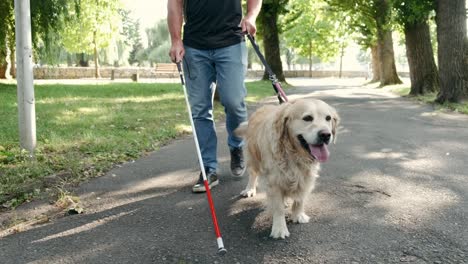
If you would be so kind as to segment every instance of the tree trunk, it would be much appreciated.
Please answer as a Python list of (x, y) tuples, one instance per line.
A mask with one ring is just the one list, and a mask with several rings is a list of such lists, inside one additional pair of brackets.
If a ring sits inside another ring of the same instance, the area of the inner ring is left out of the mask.
[(464, 67), (465, 71), (464, 80), (465, 85), (464, 88), (465, 93), (468, 93), (468, 58), (468, 36), (466, 39), (465, 37), (464, 54)]
[(436, 100), (437, 103), (452, 102), (459, 102), (468, 97), (467, 86), (464, 79), (468, 70), (464, 61), (466, 34), (467, 34), (466, 21), (465, 0), (437, 0), (436, 16), (438, 47), (439, 78), (440, 82), (440, 91)]
[[(10, 79), (15, 75), (14, 66), (12, 62), (13, 61), (14, 63), (14, 53), (15, 51), (13, 46), (13, 51), (11, 50), (11, 46), (12, 46), (7, 36), (6, 38), (5, 45), (0, 52), (0, 79)], [(13, 44), (14, 46), (14, 41)]]
[(89, 67), (89, 65), (88, 58), (85, 58), (85, 54), (83, 53), (79, 53), (78, 55), (77, 53), (78, 61), (78, 65), (82, 67)]
[(99, 60), (98, 56), (97, 41), (97, 33), (95, 30), (93, 34), (94, 53), (95, 71), (95, 78), (101, 78), (100, 72), (99, 69)]
[(439, 78), (436, 64), (435, 63), (434, 56), (430, 36), (429, 27), (426, 21), (415, 24), (407, 24), (404, 29), (405, 35), (406, 52), (410, 71), (411, 86), (410, 95), (422, 95), (428, 92), (434, 92), (438, 90), (439, 86)]
[(2, 62), (0, 62), (0, 79), (6, 79), (6, 63)]
[(73, 65), (73, 59), (71, 54), (67, 53), (67, 65), (68, 67), (72, 67)]
[(344, 41), (341, 46), (340, 59), (339, 74), (339, 78), (342, 78), (342, 66), (344, 54)]
[(0, 47), (0, 79), (4, 79), (6, 78), (7, 66), (7, 45), (3, 46), (5, 47)]
[(380, 86), (383, 86), (396, 84), (400, 84), (403, 82), (399, 78), (396, 69), (394, 56), (393, 43), (391, 31), (386, 30), (380, 34), (381, 36), (378, 41), (379, 48), (380, 66)]
[(313, 64), (312, 55), (312, 42), (309, 42), (309, 59), (308, 57), (309, 61), (309, 77), (312, 77), (312, 68)]
[[(8, 44), (9, 48), (7, 48), (9, 52), (9, 68), (7, 65), (7, 71), (9, 71), (9, 74), (11, 78), (16, 78), (16, 43), (13, 41), (8, 41)], [(7, 77), (8, 79), (8, 75), (7, 73)], [(8, 58), (7, 61), (8, 63)], [(8, 52), (7, 53), (8, 55)]]
[(375, 45), (371, 46), (371, 53), (372, 67), (373, 77), (371, 81), (369, 82), (372, 83), (379, 82), (381, 78), (380, 65), (379, 54), (378, 49), (378, 45)]
[[(268, 63), (275, 74), (279, 81), (285, 81), (280, 54), (279, 40), (277, 23), (280, 5), (273, 3), (263, 3), (261, 12), (259, 16), (259, 21), (261, 25), (263, 41), (264, 46), (265, 58)], [(263, 79), (268, 81), (268, 74), (269, 73), (265, 72)]]
[(377, 36), (377, 40), (379, 52), (380, 64), (380, 87), (387, 85), (398, 84), (402, 83), (397, 74), (396, 69), (394, 55), (393, 43), (392, 34), (391, 30), (389, 26), (390, 22), (391, 12), (389, 0), (378, 0), (376, 4), (377, 10), (375, 20), (376, 20)]

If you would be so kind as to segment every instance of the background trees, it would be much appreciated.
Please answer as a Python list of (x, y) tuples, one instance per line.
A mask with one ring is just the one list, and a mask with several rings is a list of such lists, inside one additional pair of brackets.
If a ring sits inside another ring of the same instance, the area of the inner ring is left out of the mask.
[[(63, 0), (44, 0), (40, 1), (31, 1), (31, 23), (33, 46), (37, 49), (39, 41), (41, 41), (47, 44), (51, 43), (49, 37), (49, 32), (58, 30), (61, 17), (66, 17), (68, 11), (77, 8), (78, 0), (73, 0), (69, 1)], [(0, 78), (4, 78), (15, 74), (15, 42), (14, 33), (15, 29), (14, 14), (14, 0), (4, 0), (0, 2), (0, 20), (2, 24), (0, 27)], [(67, 9), (67, 5), (72, 4), (71, 9)]]
[(372, 52), (374, 69), (378, 67), (378, 77), (380, 77), (380, 85), (382, 86), (401, 83), (396, 71), (393, 45), (392, 30), (392, 11), (391, 0), (327, 0), (328, 3), (339, 12), (346, 13), (356, 16), (355, 22), (358, 28), (361, 28), (361, 33), (373, 35), (366, 36), (369, 40), (366, 44), (372, 48)]
[(12, 67), (15, 63), (12, 63), (12, 58), (14, 61), (14, 47), (14, 22), (13, 1), (0, 1), (0, 20), (3, 24), (0, 28), (0, 78), (9, 78), (14, 74), (12, 71)]
[[(81, 0), (79, 11), (70, 12), (67, 17), (62, 17), (62, 42), (64, 47), (68, 52), (75, 53), (94, 54), (95, 74), (95, 78), (100, 77), (99, 68), (99, 60), (98, 53), (100, 49), (107, 48), (111, 43), (115, 43), (118, 36), (119, 29), (121, 25), (121, 17), (118, 11), (120, 7), (119, 1), (109, 0)], [(67, 7), (72, 9), (72, 6)]]
[[(411, 94), (416, 95), (439, 91), (438, 102), (455, 102), (465, 99), (468, 93), (466, 18), (466, 1), (458, 0), (264, 0), (262, 10), (257, 21), (258, 31), (258, 41), (264, 49), (265, 56), (280, 80), (284, 80), (282, 59), (291, 69), (295, 63), (307, 65), (311, 73), (315, 62), (336, 61), (343, 57), (344, 46), (354, 41), (361, 46), (364, 54), (371, 54), (373, 81), (379, 81), (381, 86), (400, 82), (395, 65), (394, 44), (404, 43), (393, 43), (393, 36), (402, 32), (407, 56), (398, 59), (400, 63), (407, 59), (410, 71)], [(164, 21), (157, 22), (153, 27), (142, 30), (138, 19), (131, 18), (131, 13), (123, 9), (119, 0), (45, 0), (31, 2), (34, 55), (35, 62), (42, 65), (89, 65), (88, 60), (94, 60), (97, 77), (99, 63), (116, 66), (123, 65), (151, 66), (155, 63), (169, 62), (167, 51), (169, 47), (168, 32)], [(0, 4), (0, 79), (13, 75), (15, 68), (13, 0), (3, 0)], [(434, 55), (435, 44), (439, 47), (437, 61)], [(251, 54), (248, 62), (251, 67), (255, 55)], [(437, 33), (435, 38), (435, 25), (437, 25)]]
[(336, 41), (340, 38), (339, 34), (343, 32), (340, 27), (340, 23), (344, 20), (339, 20), (328, 10), (325, 2), (313, 0), (298, 0), (296, 1), (291, 1), (288, 7), (288, 13), (280, 19), (283, 22), (284, 40), (287, 46), (292, 48), (300, 55), (308, 58), (309, 70), (309, 76), (312, 76), (312, 59), (314, 55), (323, 61), (326, 61), (337, 54), (344, 41)]
[(158, 23), (156, 23), (153, 27), (146, 30), (147, 37), (148, 41), (148, 47), (146, 51), (147, 59), (152, 66), (155, 63), (160, 62), (169, 63), (170, 59), (167, 52), (170, 48), (170, 43), (169, 32), (167, 27), (167, 23), (164, 19)]

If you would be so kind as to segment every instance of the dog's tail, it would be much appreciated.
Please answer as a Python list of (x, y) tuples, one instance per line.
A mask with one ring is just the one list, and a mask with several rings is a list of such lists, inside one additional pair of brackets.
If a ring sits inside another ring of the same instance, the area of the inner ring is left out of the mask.
[(245, 137), (246, 133), (247, 133), (248, 123), (246, 120), (245, 122), (243, 122), (234, 130), (234, 134), (239, 137)]

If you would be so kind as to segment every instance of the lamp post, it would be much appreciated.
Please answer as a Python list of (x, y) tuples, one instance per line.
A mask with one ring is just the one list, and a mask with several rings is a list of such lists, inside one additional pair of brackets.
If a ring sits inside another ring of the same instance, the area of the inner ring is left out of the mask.
[(17, 78), (17, 92), (18, 114), (20, 141), (20, 147), (28, 151), (32, 157), (36, 146), (36, 133), (35, 110), (35, 104), (33, 80), (32, 46), (30, 4), (30, 0), (15, 0), (15, 22), (16, 44)]

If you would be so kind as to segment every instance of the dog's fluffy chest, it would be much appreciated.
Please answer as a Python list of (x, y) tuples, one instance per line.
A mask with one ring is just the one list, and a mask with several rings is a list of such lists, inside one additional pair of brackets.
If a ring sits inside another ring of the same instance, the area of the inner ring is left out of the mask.
[(314, 186), (315, 180), (318, 176), (319, 166), (318, 164), (314, 164), (308, 168), (301, 168), (294, 166), (290, 166), (286, 172), (277, 172), (281, 174), (276, 177), (277, 181), (275, 184), (276, 186), (280, 186), (283, 192), (289, 196), (293, 197), (297, 195), (301, 195), (306, 192), (310, 192)]

